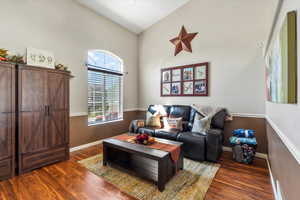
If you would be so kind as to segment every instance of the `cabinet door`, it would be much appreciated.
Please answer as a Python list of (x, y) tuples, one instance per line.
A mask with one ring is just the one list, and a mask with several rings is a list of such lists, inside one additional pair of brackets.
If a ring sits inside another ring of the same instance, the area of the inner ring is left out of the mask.
[(28, 153), (41, 151), (47, 149), (47, 136), (45, 132), (45, 120), (46, 114), (45, 103), (47, 99), (46, 86), (47, 76), (47, 72), (43, 70), (28, 69), (24, 68), (20, 70), (19, 77), (19, 113), (19, 140), (20, 148), (22, 153)]
[(47, 79), (48, 96), (49, 114), (47, 118), (46, 130), (48, 137), (48, 143), (49, 147), (57, 147), (63, 145), (67, 143), (67, 124), (66, 117), (68, 109), (68, 105), (66, 101), (66, 97), (68, 94), (66, 91), (67, 87), (66, 82), (66, 78), (64, 74), (57, 73), (53, 72), (48, 72)]
[(15, 107), (14, 100), (14, 93), (15, 71), (13, 67), (14, 66), (1, 64), (0, 69), (0, 160), (2, 160), (8, 158), (12, 156), (14, 147), (13, 148), (14, 141), (13, 143), (14, 135), (14, 125), (15, 127), (14, 121), (15, 113), (14, 115), (15, 110), (14, 105)]

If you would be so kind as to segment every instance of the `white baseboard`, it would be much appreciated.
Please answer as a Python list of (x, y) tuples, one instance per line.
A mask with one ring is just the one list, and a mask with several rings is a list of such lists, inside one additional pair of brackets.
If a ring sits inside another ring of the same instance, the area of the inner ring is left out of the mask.
[(130, 109), (125, 109), (122, 111), (126, 112), (135, 111), (139, 111), (139, 108), (128, 108)]
[[(249, 113), (232, 113), (232, 116), (234, 117), (238, 117), (253, 118), (265, 118), (265, 114), (261, 114)], [(146, 111), (149, 109), (145, 108), (137, 108), (138, 111)]]
[(277, 196), (276, 187), (273, 175), (271, 169), (268, 159), (267, 158), (267, 163), (270, 176), (270, 180), (272, 185), (273, 192), (275, 199), (276, 200), (278, 200)]
[(86, 116), (89, 114), (87, 112), (80, 112), (76, 113), (71, 113), (70, 116), (71, 117)]
[(264, 114), (259, 114), (245, 113), (232, 113), (233, 118), (234, 117), (238, 117), (253, 118), (263, 118), (264, 120), (265, 116)]
[(95, 145), (101, 144), (103, 141), (104, 140), (100, 140), (90, 143), (82, 145), (76, 147), (70, 148), (70, 152), (72, 152), (84, 149)]
[(267, 163), (270, 176), (270, 179), (271, 183), (274, 196), (275, 200), (283, 200), (283, 197), (282, 196), (279, 182), (275, 180), (274, 176), (273, 176), (269, 161), (267, 158)]
[[(75, 113), (72, 113), (71, 112), (70, 117), (72, 117), (87, 116), (89, 114), (86, 112), (79, 112)], [(124, 109), (123, 112), (137, 111), (141, 111), (140, 110), (139, 108), (130, 108), (128, 109)]]
[[(257, 153), (256, 152), (255, 157), (264, 159), (268, 160), (268, 155), (266, 154), (261, 153)], [(223, 151), (232, 152), (232, 148), (230, 147), (223, 146)]]

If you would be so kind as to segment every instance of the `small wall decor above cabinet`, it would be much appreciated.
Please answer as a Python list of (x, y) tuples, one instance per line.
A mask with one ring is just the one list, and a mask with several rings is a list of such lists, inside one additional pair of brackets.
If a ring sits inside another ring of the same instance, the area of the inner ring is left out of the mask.
[(168, 96), (208, 96), (208, 91), (209, 69), (209, 63), (201, 63), (181, 66), (166, 68), (161, 70), (161, 97)]

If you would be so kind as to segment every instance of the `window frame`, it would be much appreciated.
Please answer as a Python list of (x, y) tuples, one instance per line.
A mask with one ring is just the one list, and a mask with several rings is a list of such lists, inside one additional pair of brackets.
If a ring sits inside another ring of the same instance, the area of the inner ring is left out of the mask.
[[(124, 72), (123, 74), (124, 66), (123, 61), (121, 58), (114, 54), (108, 51), (102, 50), (89, 50), (88, 53), (91, 52), (96, 51), (94, 52), (99, 52), (110, 55), (111, 56), (116, 59), (120, 62), (120, 71), (110, 70), (94, 65), (88, 63), (88, 58), (85, 64), (87, 69), (87, 73), (88, 75), (89, 71), (96, 72), (113, 75), (116, 75), (120, 77), (120, 100), (119, 98), (120, 104), (120, 113), (121, 117), (118, 119), (114, 120), (106, 121), (91, 123), (89, 121), (89, 107), (87, 102), (88, 115), (88, 119), (87, 122), (88, 126), (94, 126), (112, 123), (119, 122), (124, 120), (124, 111), (123, 107), (124, 101), (124, 95), (123, 87), (124, 89), (123, 83), (124, 85)], [(89, 90), (87, 90), (87, 100), (89, 97)], [(88, 82), (90, 81), (87, 81), (88, 85), (89, 84)]]

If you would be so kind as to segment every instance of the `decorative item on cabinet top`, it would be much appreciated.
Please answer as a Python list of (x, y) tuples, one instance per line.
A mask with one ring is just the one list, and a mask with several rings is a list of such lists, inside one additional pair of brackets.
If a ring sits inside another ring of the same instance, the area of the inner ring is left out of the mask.
[(172, 96), (208, 96), (208, 91), (209, 69), (209, 63), (200, 63), (188, 65), (173, 67), (169, 68), (161, 69), (161, 97)]
[(45, 50), (43, 50), (32, 48), (27, 48), (26, 56), (27, 60), (27, 64), (33, 66), (38, 66), (43, 67), (50, 68), (54, 69), (55, 65), (55, 58), (53, 53)]
[(15, 63), (23, 64), (25, 63), (24, 60), (23, 56), (22, 56), (18, 54), (17, 55), (13, 54), (10, 55), (8, 50), (1, 48), (0, 49), (0, 61), (4, 62)]
[[(2, 48), (0, 48), (0, 62), (15, 64), (26, 64), (29, 66), (42, 67), (46, 67), (44, 66), (48, 63), (40, 63), (43, 62), (50, 61), (55, 63), (54, 57), (51, 57), (51, 53), (47, 52), (50, 56), (50, 57), (46, 55), (45, 53), (46, 51), (36, 49), (32, 50), (34, 48), (28, 48), (27, 51), (27, 61), (29, 62), (25, 62), (26, 59), (22, 55), (18, 54), (13, 54), (6, 49)], [(59, 70), (69, 72), (68, 68), (66, 65), (58, 63), (59, 64), (56, 63), (54, 67), (51, 67), (47, 66), (46, 68)]]
[(62, 64), (58, 64), (56, 65), (55, 66), (56, 71), (57, 70), (68, 71), (68, 67)]

